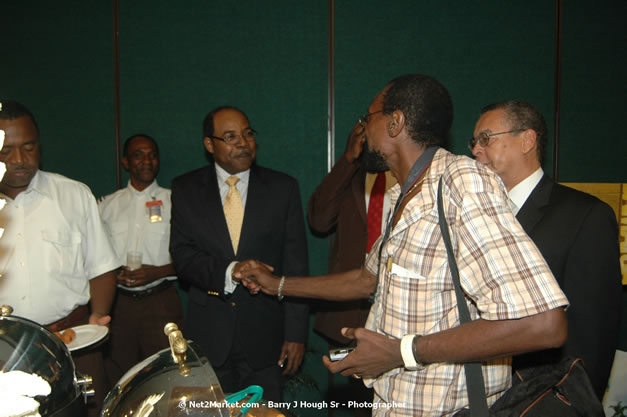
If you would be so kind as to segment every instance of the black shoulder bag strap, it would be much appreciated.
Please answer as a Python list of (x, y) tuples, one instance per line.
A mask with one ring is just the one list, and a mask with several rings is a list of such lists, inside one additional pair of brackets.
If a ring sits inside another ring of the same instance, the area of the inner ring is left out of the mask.
[(435, 154), (439, 148), (439, 146), (428, 146), (421, 156), (415, 161), (411, 169), (405, 182), (401, 187), (401, 192), (398, 198), (391, 214), (388, 218), (383, 236), (382, 241), (379, 247), (378, 258), (379, 260), (377, 268), (377, 280), (374, 291), (370, 294), (369, 301), (373, 305), (378, 290), (379, 282), (379, 271), (381, 263), (382, 250), (385, 242), (386, 242), (393, 228), (393, 220), (406, 194), (430, 165)]
[[(452, 246), (447, 221), (443, 209), (442, 194), (443, 180), (441, 176), (439, 182), (437, 200), (440, 230), (446, 247), (449, 265), (455, 289), (456, 298), (461, 324), (471, 321), (470, 315), (461, 286), (458, 269)], [(481, 369), (481, 364), (476, 361), (471, 363), (464, 363), (464, 367), (469, 401), (470, 412), (472, 417), (487, 417), (489, 414), (487, 404), (483, 375)]]

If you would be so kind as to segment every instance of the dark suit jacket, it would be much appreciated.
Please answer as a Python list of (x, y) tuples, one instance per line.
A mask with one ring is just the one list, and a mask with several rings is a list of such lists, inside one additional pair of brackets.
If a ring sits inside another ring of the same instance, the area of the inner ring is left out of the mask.
[(567, 355), (583, 358), (597, 394), (601, 397), (605, 391), (618, 340), (622, 293), (617, 221), (613, 210), (605, 203), (593, 196), (556, 183), (545, 174), (517, 214), (517, 219), (538, 247), (569, 300), (570, 305), (566, 312), (568, 320), (568, 340), (561, 349), (534, 353), (514, 358), (515, 368), (554, 361)]
[(255, 165), (251, 167), (248, 191), (238, 252), (234, 254), (218, 189), (215, 165), (210, 165), (175, 178), (172, 184), (172, 206), (170, 252), (180, 281), (189, 285), (189, 301), (185, 324), (185, 335), (199, 344), (214, 367), (219, 367), (225, 362), (233, 344), (237, 343), (243, 348), (250, 366), (257, 370), (277, 363), (284, 340), (305, 343), (308, 327), (308, 306), (288, 297), (279, 303), (276, 297), (263, 294), (252, 295), (241, 285), (230, 295), (224, 295), (225, 272), (230, 262), (256, 259), (273, 266), (275, 275), (293, 275), (306, 276), (308, 272), (308, 259), (304, 221), (298, 185), (295, 179), (285, 174)]
[[(367, 222), (365, 200), (365, 183), (366, 173), (356, 162), (349, 164), (343, 155), (336, 163), (329, 174), (325, 176), (312, 195), (308, 204), (308, 221), (312, 230), (321, 235), (327, 235), (336, 232), (329, 257), (328, 269), (330, 273), (342, 272), (363, 267), (367, 243)], [(341, 327), (364, 327), (371, 304), (365, 300), (347, 302), (321, 302), (318, 307), (314, 328), (326, 337), (343, 344), (351, 341), (340, 334)]]

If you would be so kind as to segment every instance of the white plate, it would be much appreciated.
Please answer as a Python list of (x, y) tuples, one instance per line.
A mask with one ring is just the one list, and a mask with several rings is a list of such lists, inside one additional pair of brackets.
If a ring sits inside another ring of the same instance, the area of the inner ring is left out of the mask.
[(91, 345), (103, 339), (108, 333), (109, 329), (105, 326), (91, 324), (88, 324), (72, 327), (76, 334), (75, 339), (67, 345), (68, 349), (71, 351), (75, 351)]

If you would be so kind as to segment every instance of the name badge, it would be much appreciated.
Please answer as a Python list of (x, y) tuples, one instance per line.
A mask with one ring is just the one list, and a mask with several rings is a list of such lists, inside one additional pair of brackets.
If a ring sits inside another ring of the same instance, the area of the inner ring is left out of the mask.
[(161, 209), (163, 205), (162, 200), (155, 200), (146, 202), (146, 206), (148, 210), (149, 219), (150, 223), (154, 223), (162, 221)]

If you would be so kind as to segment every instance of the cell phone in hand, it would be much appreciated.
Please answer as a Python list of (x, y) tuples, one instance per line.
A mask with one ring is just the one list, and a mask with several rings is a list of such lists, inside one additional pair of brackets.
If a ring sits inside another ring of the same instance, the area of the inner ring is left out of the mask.
[(329, 350), (329, 357), (331, 361), (338, 361), (343, 359), (356, 348), (352, 347), (349, 347), (351, 348), (341, 348), (333, 349)]

